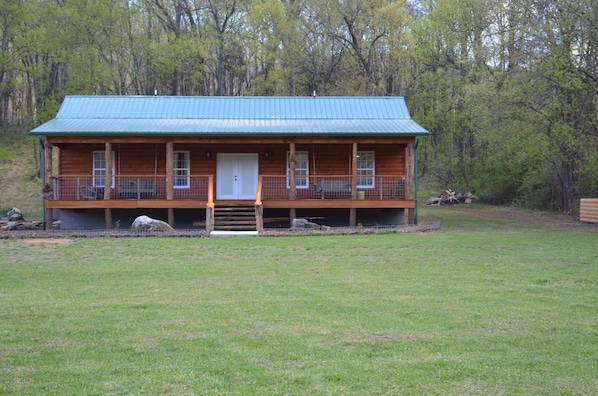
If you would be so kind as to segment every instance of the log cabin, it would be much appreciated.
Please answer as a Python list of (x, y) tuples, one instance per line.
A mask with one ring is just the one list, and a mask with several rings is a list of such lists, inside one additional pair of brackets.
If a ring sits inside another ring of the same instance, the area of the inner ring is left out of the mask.
[(46, 228), (50, 228), (54, 219), (60, 219), (62, 229), (110, 229), (129, 226), (137, 216), (143, 214), (166, 221), (175, 228), (205, 227), (207, 231), (248, 229), (260, 231), (267, 227), (288, 227), (293, 218), (301, 217), (332, 226), (417, 224), (417, 144), (420, 137), (429, 135), (428, 131), (411, 119), (403, 97), (190, 97), (168, 96), (66, 96), (55, 118), (30, 131), (44, 144), (43, 201)]

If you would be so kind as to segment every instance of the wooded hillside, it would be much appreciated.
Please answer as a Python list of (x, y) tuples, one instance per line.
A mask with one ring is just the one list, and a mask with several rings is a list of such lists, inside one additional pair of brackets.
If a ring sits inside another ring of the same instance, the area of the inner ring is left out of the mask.
[(539, 208), (568, 212), (577, 210), (580, 197), (598, 197), (598, 4), (592, 0), (207, 0), (0, 0), (0, 124), (28, 130), (55, 116), (62, 98), (68, 94), (165, 95), (312, 95), (405, 95), (413, 117), (433, 134), (419, 144), (419, 174), (444, 189), (468, 190), (490, 203), (518, 203)]

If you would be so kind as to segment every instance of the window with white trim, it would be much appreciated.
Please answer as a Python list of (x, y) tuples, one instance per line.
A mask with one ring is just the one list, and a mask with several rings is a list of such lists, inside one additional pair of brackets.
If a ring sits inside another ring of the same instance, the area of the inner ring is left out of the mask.
[[(296, 188), (301, 189), (305, 189), (309, 187), (309, 168), (308, 151), (296, 151), (295, 154), (295, 178)], [(288, 176), (290, 176), (290, 152), (287, 152), (287, 184), (287, 188), (290, 188), (290, 179)]]
[[(106, 160), (105, 151), (94, 151), (93, 154), (92, 185), (95, 187), (105, 187), (106, 167)], [(111, 183), (111, 187), (114, 188), (115, 179), (114, 176), (115, 163), (114, 158), (114, 151), (111, 152), (112, 162)]]
[(357, 154), (357, 188), (375, 188), (375, 151), (359, 151)]
[(173, 151), (174, 163), (174, 188), (190, 188), (190, 160), (189, 151)]

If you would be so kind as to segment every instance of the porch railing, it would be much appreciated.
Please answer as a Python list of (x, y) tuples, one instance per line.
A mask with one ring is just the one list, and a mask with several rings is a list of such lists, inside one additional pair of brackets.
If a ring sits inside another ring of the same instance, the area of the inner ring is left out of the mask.
[[(296, 199), (352, 199), (352, 176), (314, 176), (296, 176)], [(358, 176), (358, 183), (355, 196), (359, 199), (372, 199), (385, 200), (389, 199), (402, 200), (406, 199), (406, 180), (404, 176), (382, 175), (366, 176)], [(261, 196), (263, 200), (276, 199), (290, 199), (290, 193), (289, 178), (286, 176), (262, 175)]]
[[(132, 175), (122, 176), (113, 176), (110, 182), (110, 199), (166, 199), (166, 176), (162, 175), (151, 176), (143, 175)], [(52, 200), (86, 200), (105, 199), (107, 179), (102, 176), (79, 175), (77, 176), (53, 176), (53, 187)], [(189, 199), (208, 200), (208, 187), (211, 176), (176, 176), (173, 199)]]
[[(337, 176), (310, 176), (296, 176), (297, 189), (295, 199), (350, 199), (355, 196), (357, 199), (400, 200), (406, 199), (406, 181), (404, 176), (383, 175), (367, 176), (357, 176), (358, 184), (356, 190), (356, 194), (352, 194), (352, 177), (347, 175)], [(110, 199), (166, 199), (166, 176), (131, 175), (123, 176), (118, 175), (111, 178)], [(51, 199), (58, 200), (88, 200), (103, 199), (106, 192), (104, 177), (86, 175), (64, 176), (60, 175), (53, 177), (53, 189)], [(214, 199), (213, 176), (175, 176), (175, 182), (173, 199), (190, 199), (203, 200)], [(261, 200), (278, 200), (291, 199), (290, 194), (289, 177), (282, 175), (261, 175), (259, 193)]]

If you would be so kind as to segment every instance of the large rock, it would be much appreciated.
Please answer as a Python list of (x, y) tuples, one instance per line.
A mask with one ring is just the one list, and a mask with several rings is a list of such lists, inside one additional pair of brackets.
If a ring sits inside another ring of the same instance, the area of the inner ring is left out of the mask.
[(296, 218), (292, 220), (291, 226), (291, 230), (301, 230), (322, 229), (326, 230), (330, 228), (327, 226), (322, 226), (318, 224), (309, 221), (305, 219), (297, 218)]
[(5, 230), (2, 226), (1, 230), (13, 231), (18, 230), (34, 230), (41, 229), (41, 225), (40, 227), (41, 222), (19, 221), (8, 221)]
[(12, 208), (8, 213), (8, 221), (23, 221), (24, 219), (22, 212), (17, 208)]
[(145, 215), (143, 215), (136, 218), (132, 224), (131, 229), (133, 231), (173, 231), (174, 229), (167, 223), (163, 221), (151, 218)]

